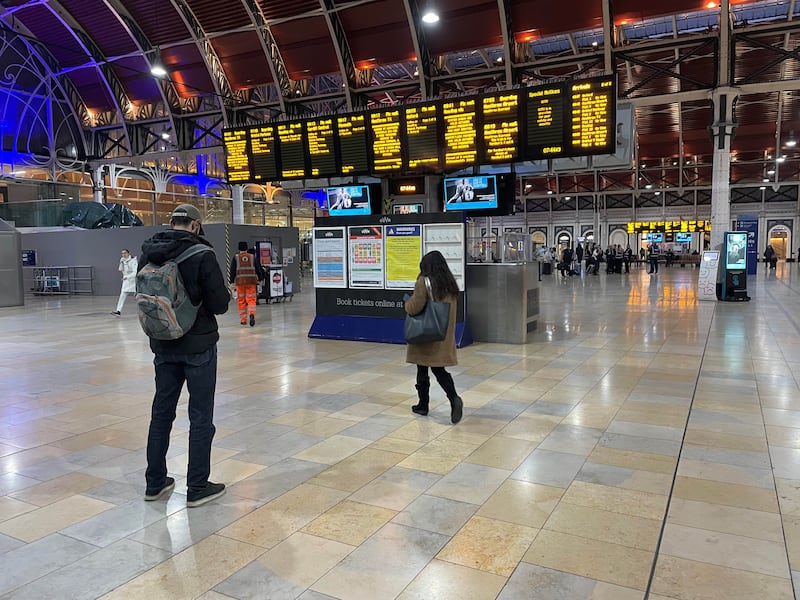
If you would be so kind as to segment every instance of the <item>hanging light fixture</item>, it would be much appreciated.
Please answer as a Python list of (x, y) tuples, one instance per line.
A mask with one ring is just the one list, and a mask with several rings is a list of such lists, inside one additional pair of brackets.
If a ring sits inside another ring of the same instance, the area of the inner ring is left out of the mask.
[(166, 77), (168, 73), (161, 60), (160, 55), (160, 51), (157, 47), (155, 50), (155, 57), (151, 63), (150, 71), (153, 76), (161, 78)]

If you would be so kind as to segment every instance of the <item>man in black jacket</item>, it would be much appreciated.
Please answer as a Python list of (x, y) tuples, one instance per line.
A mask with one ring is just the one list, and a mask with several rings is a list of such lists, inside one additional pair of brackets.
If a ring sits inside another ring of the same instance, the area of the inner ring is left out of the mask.
[[(174, 489), (174, 479), (167, 476), (166, 456), (178, 401), (185, 380), (189, 394), (188, 414), (190, 421), (189, 444), (189, 461), (187, 475), (187, 507), (196, 507), (224, 494), (225, 484), (209, 482), (212, 440), (215, 432), (213, 421), (214, 396), (216, 383), (218, 327), (215, 315), (224, 314), (228, 309), (230, 294), (213, 250), (195, 254), (178, 265), (184, 286), (193, 304), (200, 308), (192, 328), (183, 336), (175, 340), (161, 340), (150, 338), (150, 346), (154, 356), (156, 393), (154, 397), (148, 439), (145, 501), (161, 499)], [(158, 233), (143, 243), (140, 268), (149, 262), (159, 265), (178, 256), (195, 244), (212, 245), (202, 238), (201, 214), (195, 206), (184, 204), (177, 207), (171, 215), (171, 229)]]

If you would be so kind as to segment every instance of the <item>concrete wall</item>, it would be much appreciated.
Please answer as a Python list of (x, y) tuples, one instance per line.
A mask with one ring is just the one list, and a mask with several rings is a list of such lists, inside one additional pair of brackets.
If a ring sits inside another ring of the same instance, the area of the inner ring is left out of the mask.
[(21, 262), (21, 248), (20, 235), (14, 228), (3, 221), (0, 221), (0, 307), (20, 306), (24, 304), (23, 280)]
[[(161, 226), (91, 230), (65, 229), (49, 229), (45, 231), (23, 230), (21, 238), (22, 248), (16, 252), (17, 261), (21, 261), (20, 254), (21, 249), (37, 251), (37, 266), (81, 266), (90, 265), (94, 267), (94, 295), (119, 295), (121, 283), (118, 267), (121, 249), (126, 248), (136, 256), (140, 255), (142, 242), (156, 233), (165, 229)], [(204, 226), (206, 238), (214, 246), (218, 261), (227, 281), (231, 253), (235, 253), (239, 239), (252, 244), (256, 241), (271, 240), (283, 246), (285, 257), (287, 248), (299, 248), (299, 230), (295, 228), (283, 228), (259, 226), (214, 224)], [(286, 266), (285, 279), (294, 282), (294, 292), (299, 291), (299, 263), (296, 257), (293, 263)], [(24, 289), (30, 291), (33, 287), (33, 268), (25, 267), (24, 272)], [(226, 226), (229, 232), (226, 238)]]

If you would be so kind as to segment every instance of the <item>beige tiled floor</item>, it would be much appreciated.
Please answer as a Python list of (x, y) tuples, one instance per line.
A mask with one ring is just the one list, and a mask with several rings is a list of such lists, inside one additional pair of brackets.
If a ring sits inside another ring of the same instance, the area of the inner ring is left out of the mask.
[(800, 574), (800, 268), (782, 265), (776, 273), (752, 278), (750, 304), (699, 304), (695, 295), (696, 270), (664, 270), (654, 279), (644, 273), (543, 281), (539, 327), (528, 345), (475, 344), (459, 351), (460, 366), (452, 370), (466, 407), (464, 421), (452, 427), (442, 391), (434, 390), (430, 416), (413, 416), (413, 373), (400, 346), (313, 340), (306, 336), (313, 314), (313, 294), (299, 294), (292, 303), (259, 307), (257, 327), (240, 328), (234, 313), (222, 317), (213, 476), (229, 485), (226, 496), (197, 510), (184, 508), (188, 421), (185, 402), (179, 407), (168, 464), (179, 485), (165, 502), (143, 503), (144, 450), (152, 388), (152, 359), (131, 307), (120, 319), (109, 316), (115, 298), (29, 298), (25, 308), (0, 309), (0, 598), (34, 598), (394, 600), (789, 600)]

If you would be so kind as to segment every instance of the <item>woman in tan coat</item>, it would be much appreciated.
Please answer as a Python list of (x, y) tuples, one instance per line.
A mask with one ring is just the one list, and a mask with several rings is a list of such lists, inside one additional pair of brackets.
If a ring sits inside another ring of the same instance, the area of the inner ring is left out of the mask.
[(451, 375), (444, 367), (457, 365), (455, 335), (455, 326), (457, 306), (458, 285), (443, 256), (439, 251), (431, 251), (423, 257), (420, 264), (420, 274), (416, 281), (413, 295), (406, 301), (405, 310), (410, 315), (420, 314), (428, 301), (425, 278), (429, 279), (435, 300), (450, 303), (450, 317), (445, 339), (441, 341), (422, 344), (408, 345), (406, 362), (417, 365), (416, 389), (418, 393), (419, 403), (411, 407), (415, 414), (428, 415), (430, 380), (428, 372), (429, 367), (448, 398), (451, 408), (451, 422), (455, 424), (461, 420), (463, 407), (462, 399), (458, 395)]

